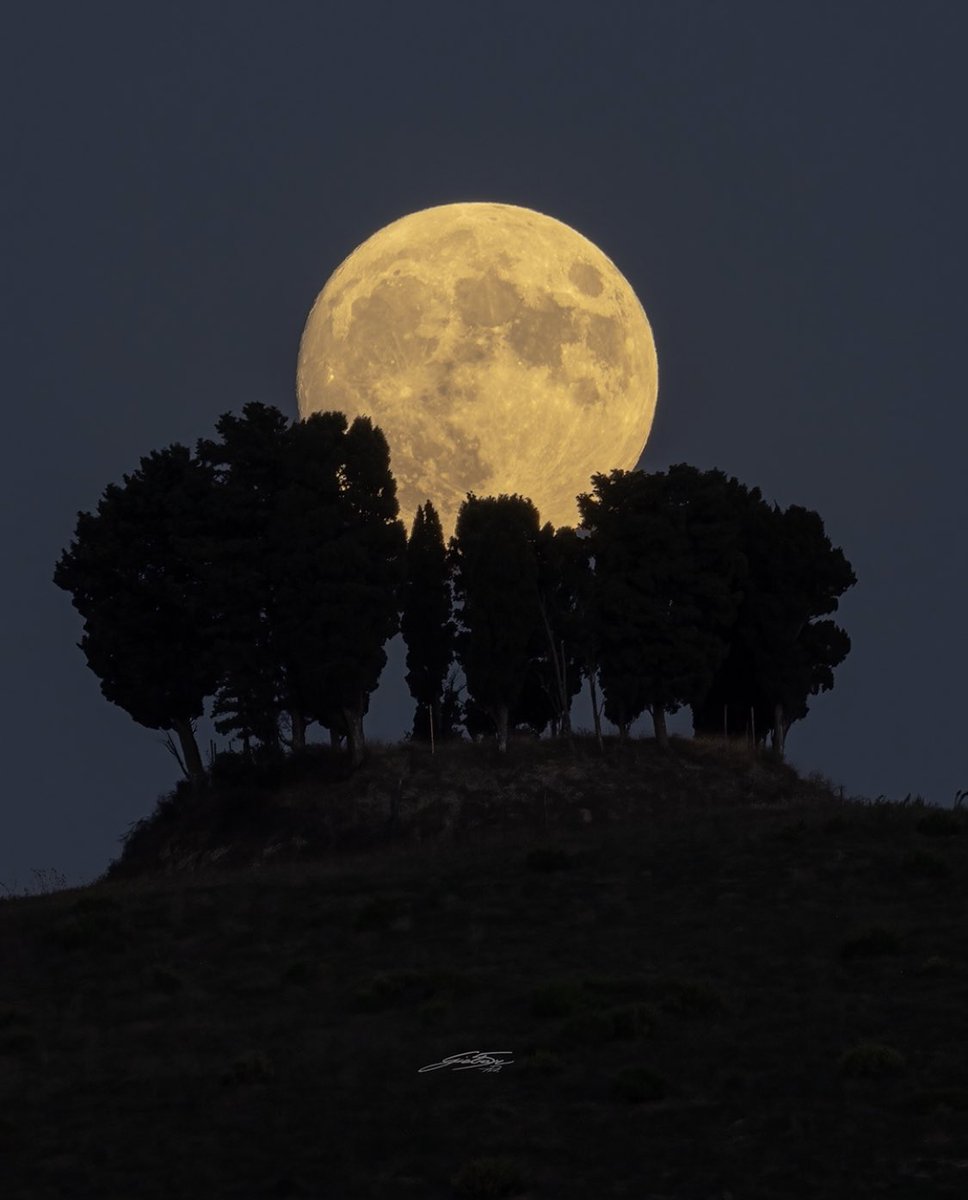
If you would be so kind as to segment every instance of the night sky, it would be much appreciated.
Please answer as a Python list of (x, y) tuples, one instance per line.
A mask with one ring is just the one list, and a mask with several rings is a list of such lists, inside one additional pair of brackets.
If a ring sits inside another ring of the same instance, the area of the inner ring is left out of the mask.
[[(315, 296), (344, 257), (381, 226), (418, 208), (486, 199), (531, 207), (572, 225), (610, 256), (638, 293), (653, 326), (661, 375), (656, 420), (640, 466), (658, 471), (677, 461), (724, 471), (778, 503), (816, 509), (859, 577), (836, 615), (854, 643), (831, 692), (811, 698), (809, 717), (790, 728), (788, 756), (801, 771), (820, 770), (852, 795), (921, 796), (944, 806), (968, 783), (965, 495), (965, 70), (968, 7), (952, 2), (560, 3), (163, 3), (21, 4), (6, 16), (1, 56), (4, 375), (3, 488), (3, 780), (0, 804), (0, 882), (29, 886), (31, 868), (60, 870), (73, 885), (95, 878), (120, 851), (119, 838), (179, 777), (159, 732), (146, 730), (105, 700), (78, 647), (82, 622), (50, 577), (78, 517), (152, 449), (211, 435), (219, 414), (262, 400), (294, 416), (298, 339)], [(396, 646), (366, 725), (368, 737), (397, 740), (412, 713)], [(688, 712), (670, 719), (671, 732), (689, 732)]]

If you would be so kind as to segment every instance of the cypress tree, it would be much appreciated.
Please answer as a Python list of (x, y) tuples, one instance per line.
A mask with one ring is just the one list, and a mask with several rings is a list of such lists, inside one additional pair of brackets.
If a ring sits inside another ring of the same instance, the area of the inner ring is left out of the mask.
[(413, 729), (414, 737), (445, 737), (452, 731), (442, 728), (442, 703), (445, 684), (453, 657), (456, 626), (452, 618), (453, 605), (449, 563), (439, 516), (429, 500), (417, 509), (407, 547), (401, 628), (407, 647), (406, 663), (408, 688), (417, 705)]
[(495, 727), (499, 752), (507, 752), (511, 711), (521, 699), (535, 636), (541, 623), (536, 545), (539, 529), (538, 513), (531, 501), (517, 495), (481, 498), (470, 494), (460, 508), (451, 547), (455, 571), (455, 592), (461, 604), (457, 651), (471, 701), (488, 713)]

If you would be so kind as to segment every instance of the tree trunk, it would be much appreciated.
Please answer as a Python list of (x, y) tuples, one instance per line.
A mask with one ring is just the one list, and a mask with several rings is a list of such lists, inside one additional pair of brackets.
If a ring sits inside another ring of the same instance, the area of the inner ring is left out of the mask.
[(508, 736), (509, 710), (506, 704), (497, 706), (496, 713), (497, 739), (498, 749), (500, 753), (507, 753), (508, 747)]
[(784, 721), (783, 706), (779, 702), (775, 704), (774, 713), (773, 736), (773, 747), (775, 752), (781, 760), (784, 756), (786, 727)]
[(541, 604), (541, 613), (546, 633), (550, 659), (554, 676), (555, 688), (557, 695), (557, 706), (559, 710), (559, 723), (556, 721), (553, 736), (558, 736), (559, 729), (570, 737), (569, 698), (567, 692), (565, 644), (563, 640), (557, 645), (543, 604)]
[(200, 753), (190, 720), (184, 718), (174, 721), (173, 727), (179, 739), (186, 771), (189, 778), (196, 787), (201, 783), (205, 776), (205, 772)]
[(343, 713), (347, 727), (347, 739), (351, 764), (355, 769), (362, 764), (364, 757), (364, 739), (362, 713), (360, 708), (344, 708)]
[(669, 742), (666, 721), (666, 713), (664, 707), (660, 704), (654, 704), (650, 710), (653, 718), (655, 738), (658, 745), (663, 748), (668, 748)]
[(429, 713), (430, 731), (430, 740), (432, 753), (435, 753), (435, 747), (436, 741), (441, 737), (441, 704), (439, 698), (435, 698), (430, 707)]
[(291, 730), (291, 749), (295, 752), (305, 749), (306, 743), (306, 721), (302, 712), (297, 709), (290, 710)]
[(589, 672), (589, 679), (593, 717), (594, 727), (597, 744), (600, 752), (603, 752), (603, 739), (601, 725), (601, 718), (599, 709), (595, 677), (596, 673), (594, 669)]

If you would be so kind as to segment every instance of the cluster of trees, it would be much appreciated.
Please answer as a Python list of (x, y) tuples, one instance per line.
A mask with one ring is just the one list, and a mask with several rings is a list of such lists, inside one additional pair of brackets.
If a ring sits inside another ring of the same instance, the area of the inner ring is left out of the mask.
[(407, 684), (416, 703), (413, 736), (424, 740), (491, 733), (503, 751), (514, 727), (569, 735), (571, 702), (587, 680), (598, 739), (601, 713), (627, 738), (631, 723), (648, 710), (660, 744), (667, 740), (666, 715), (690, 705), (696, 731), (744, 735), (752, 712), (758, 741), (770, 735), (779, 754), (791, 723), (807, 714), (807, 696), (833, 686), (833, 671), (851, 648), (847, 634), (827, 618), (855, 577), (841, 551), (832, 547), (817, 514), (796, 506), (783, 511), (726, 475), (679, 464), (659, 474), (617, 471), (592, 477), (592, 491), (579, 498), (580, 529), (543, 527), (532, 503), (522, 496), (466, 497), (448, 546), (432, 502), (418, 509), (409, 538), (400, 519), (386, 438), (369, 420), (331, 412), (292, 422), (270, 406), (250, 404), (216, 422), (217, 439), (200, 439), (194, 453), (178, 443), (141, 459), (139, 469), (105, 490), (94, 514), (79, 513), (75, 537), (56, 565), (54, 582), (68, 592), (85, 622), (81, 647), (106, 696), (143, 725), (175, 733), (187, 775), (204, 776), (194, 725), (209, 703), (217, 731), (240, 741), (245, 753), (278, 754), (303, 747), (313, 721), (347, 744), (354, 765), (364, 758), (363, 718), (386, 661), (385, 644), (400, 629), (407, 644)]

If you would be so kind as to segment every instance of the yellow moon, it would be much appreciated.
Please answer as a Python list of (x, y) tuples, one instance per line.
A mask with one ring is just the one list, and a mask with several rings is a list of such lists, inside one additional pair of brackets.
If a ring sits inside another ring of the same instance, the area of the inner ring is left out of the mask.
[(578, 523), (577, 494), (590, 489), (591, 474), (635, 467), (651, 430), (657, 395), (657, 359), (650, 323), (630, 284), (604, 252), (568, 225), (528, 208), (496, 203), (457, 203), (420, 210), (385, 226), (355, 249), (330, 277), (314, 303), (302, 335), (297, 370), (299, 417), (329, 410), (370, 417), (387, 436), (403, 521), (409, 530), (417, 507), (430, 498), (440, 515), (446, 537), (453, 533), (458, 509), (469, 491), (482, 496), (514, 492), (531, 498), (544, 520), (558, 526)]

